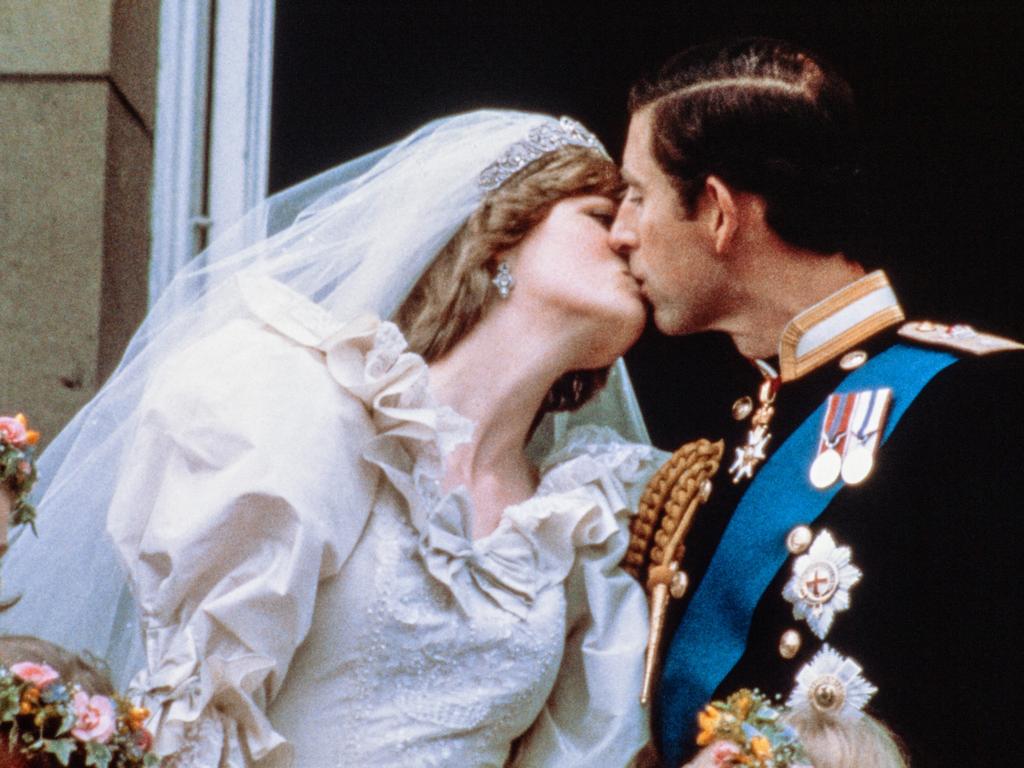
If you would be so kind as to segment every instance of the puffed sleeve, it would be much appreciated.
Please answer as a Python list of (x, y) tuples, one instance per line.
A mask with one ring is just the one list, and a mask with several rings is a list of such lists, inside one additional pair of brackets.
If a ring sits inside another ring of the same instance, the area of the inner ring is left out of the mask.
[(253, 318), (236, 320), (179, 354), (152, 377), (130, 447), (130, 469), (121, 474), (107, 524), (127, 571), (142, 617), (147, 663), (131, 684), (149, 706), (157, 753), (171, 757), (164, 765), (199, 766), (291, 766), (293, 750), (263, 713), (281, 687), (294, 652), (310, 628), (319, 581), (338, 573), (362, 533), (376, 489), (377, 473), (361, 457), (361, 449), (372, 436), (372, 425), (362, 402), (340, 388), (328, 371), (321, 351), (296, 341)]
[(583, 767), (620, 768), (631, 764), (636, 754), (649, 740), (649, 713), (639, 702), (647, 637), (648, 611), (646, 596), (639, 584), (619, 567), (628, 545), (628, 524), (647, 480), (667, 456), (651, 446), (626, 443), (608, 428), (585, 427), (572, 430), (563, 448), (550, 457), (542, 487), (576, 488), (614, 516), (614, 525), (599, 535), (595, 527), (579, 542), (574, 563), (566, 581), (568, 635), (557, 682), (540, 715), (519, 744), (511, 765), (533, 768), (564, 768)]

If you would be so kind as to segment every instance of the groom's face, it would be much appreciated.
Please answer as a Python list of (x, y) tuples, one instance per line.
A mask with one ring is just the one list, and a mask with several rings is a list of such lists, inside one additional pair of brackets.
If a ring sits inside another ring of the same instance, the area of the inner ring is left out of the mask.
[(693, 216), (687, 216), (675, 188), (652, 154), (652, 122), (650, 108), (635, 113), (631, 121), (623, 154), (623, 175), (628, 187), (610, 234), (611, 245), (621, 254), (628, 256), (631, 271), (641, 284), (643, 294), (653, 307), (655, 324), (664, 334), (676, 335), (707, 330), (714, 327), (720, 282), (724, 277), (720, 260), (715, 257), (713, 242), (706, 219), (699, 208)]

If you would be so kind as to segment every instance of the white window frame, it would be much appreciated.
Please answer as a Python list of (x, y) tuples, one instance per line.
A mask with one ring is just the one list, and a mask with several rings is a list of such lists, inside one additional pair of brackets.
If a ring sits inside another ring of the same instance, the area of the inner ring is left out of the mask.
[(152, 306), (178, 270), (210, 239), (266, 196), (269, 166), (274, 0), (162, 0), (161, 5), (151, 224), (152, 239), (149, 278), (149, 301)]

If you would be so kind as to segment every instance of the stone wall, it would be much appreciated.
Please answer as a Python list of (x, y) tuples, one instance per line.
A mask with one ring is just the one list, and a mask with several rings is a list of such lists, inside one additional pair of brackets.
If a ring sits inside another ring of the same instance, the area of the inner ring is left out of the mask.
[(149, 198), (152, 164), (159, 1), (149, 0), (0, 0), (0, 413), (23, 410), (46, 438), (52, 437), (96, 389), (115, 364), (146, 306), (149, 241)]

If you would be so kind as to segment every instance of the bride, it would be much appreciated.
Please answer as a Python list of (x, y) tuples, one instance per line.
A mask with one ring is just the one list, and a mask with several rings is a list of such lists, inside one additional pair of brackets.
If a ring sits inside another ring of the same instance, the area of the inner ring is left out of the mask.
[(113, 378), (41, 458), (40, 540), (22, 536), (5, 565), (7, 590), (24, 594), (3, 625), (105, 656), (122, 681), (137, 668), (131, 688), (148, 701), (156, 750), (181, 766), (627, 765), (647, 738), (646, 714), (637, 703), (647, 625), (644, 592), (617, 567), (626, 546), (628, 516), (645, 480), (663, 457), (647, 445), (622, 440), (607, 424), (641, 442), (645, 435), (618, 358), (640, 335), (646, 316), (637, 285), (606, 239), (620, 185), (616, 169), (592, 134), (570, 119), (504, 111), (481, 111), (435, 121), (398, 143), (274, 196), (182, 272), (147, 318)]

